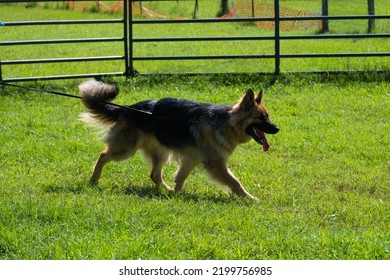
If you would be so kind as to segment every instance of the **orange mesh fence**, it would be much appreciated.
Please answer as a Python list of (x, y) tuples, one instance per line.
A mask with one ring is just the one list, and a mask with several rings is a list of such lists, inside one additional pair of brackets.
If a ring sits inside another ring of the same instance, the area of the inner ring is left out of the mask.
[[(234, 17), (274, 17), (274, 4), (258, 3), (254, 3), (241, 1), (237, 1), (232, 7), (230, 14)], [(296, 20), (294, 21), (280, 21), (280, 29), (288, 31), (291, 30), (321, 30), (321, 20)], [(280, 7), (280, 16), (283, 17), (289, 16), (294, 17), (315, 16), (319, 16), (322, 14), (319, 12), (315, 13), (301, 10), (296, 10), (284, 7)], [(274, 29), (274, 21), (261, 21), (256, 23), (256, 25), (262, 28), (269, 29)]]

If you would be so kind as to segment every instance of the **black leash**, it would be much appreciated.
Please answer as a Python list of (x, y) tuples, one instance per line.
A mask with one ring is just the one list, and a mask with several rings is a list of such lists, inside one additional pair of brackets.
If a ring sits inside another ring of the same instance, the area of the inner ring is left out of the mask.
[[(86, 98), (61, 92), (54, 91), (50, 90), (36, 88), (32, 87), (28, 87), (19, 85), (6, 83), (4, 82), (0, 82), (2, 85), (12, 87), (20, 88), (31, 91), (35, 91), (47, 93), (61, 96), (79, 99), (86, 99)], [(91, 100), (105, 104), (117, 107), (127, 109), (125, 110), (130, 110), (137, 113), (150, 116), (153, 114), (150, 112), (145, 111), (136, 109), (128, 106), (125, 106), (105, 101), (99, 101), (92, 99)]]

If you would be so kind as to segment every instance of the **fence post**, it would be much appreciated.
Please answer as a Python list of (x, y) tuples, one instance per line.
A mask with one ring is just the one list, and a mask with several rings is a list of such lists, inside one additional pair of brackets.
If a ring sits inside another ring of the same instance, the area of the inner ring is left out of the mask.
[[(123, 2), (123, 26), (124, 46), (124, 53), (125, 69), (125, 73), (126, 77), (129, 77), (130, 76), (129, 65), (129, 37), (128, 26), (127, 26), (130, 21), (128, 18), (128, 2), (129, 1), (125, 0)], [(131, 9), (131, 5), (130, 3), (130, 7)]]
[(221, 0), (220, 9), (220, 10), (217, 15), (217, 17), (220, 17), (229, 13), (229, 9), (228, 0)]
[(275, 36), (275, 74), (280, 74), (280, 17), (279, 0), (274, 0), (274, 16)]
[[(322, 16), (327, 16), (329, 15), (328, 8), (328, 0), (322, 0)], [(323, 19), (322, 22), (322, 26), (321, 33), (325, 33), (329, 32), (329, 23), (328, 19)]]
[(133, 13), (132, 9), (133, 5), (133, 0), (127, 0), (127, 5), (129, 5), (125, 8), (128, 9), (128, 38), (127, 42), (129, 51), (128, 52), (127, 66), (126, 73), (127, 76), (132, 77), (136, 76), (139, 73), (134, 69), (133, 60)]
[[(368, 0), (368, 14), (371, 15), (375, 15), (375, 1), (373, 0)], [(368, 21), (368, 33), (373, 33), (373, 32), (375, 28), (375, 20), (374, 18), (370, 18)]]

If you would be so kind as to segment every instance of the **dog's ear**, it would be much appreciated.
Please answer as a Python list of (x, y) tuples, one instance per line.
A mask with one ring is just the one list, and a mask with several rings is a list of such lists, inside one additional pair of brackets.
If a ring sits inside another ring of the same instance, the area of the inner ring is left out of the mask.
[(261, 89), (258, 94), (256, 98), (255, 97), (255, 102), (258, 104), (260, 104), (262, 100), (263, 94), (263, 89)]
[(251, 109), (255, 104), (254, 96), (254, 92), (253, 89), (249, 88), (244, 96), (241, 101), (240, 106), (243, 110), (247, 111)]

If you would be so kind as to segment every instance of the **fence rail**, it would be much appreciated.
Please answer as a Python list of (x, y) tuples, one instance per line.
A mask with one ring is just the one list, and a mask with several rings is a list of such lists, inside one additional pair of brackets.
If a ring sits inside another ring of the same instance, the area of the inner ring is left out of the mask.
[[(78, 25), (82, 27), (88, 25), (95, 25), (118, 24), (122, 26), (122, 36), (118, 37), (54, 39), (29, 40), (0, 40), (0, 48), (14, 46), (25, 46), (59, 44), (92, 43), (103, 43), (114, 42), (122, 44), (122, 50), (120, 54), (104, 56), (27, 59), (4, 59), (0, 56), (0, 80), (5, 82), (20, 81), (78, 78), (102, 76), (125, 76), (130, 77), (140, 74), (151, 74), (149, 73), (138, 73), (133, 62), (142, 61), (181, 60), (186, 61), (236, 59), (274, 59), (274, 69), (270, 74), (278, 74), (282, 71), (280, 66), (282, 59), (306, 58), (355, 57), (390, 57), (390, 49), (385, 47), (383, 51), (376, 52), (326, 53), (281, 53), (280, 42), (291, 40), (328, 40), (351, 39), (385, 39), (390, 38), (390, 32), (374, 34), (332, 34), (310, 35), (281, 35), (280, 24), (284, 21), (318, 21), (327, 22), (335, 20), (341, 21), (348, 20), (390, 20), (390, 15), (362, 15), (340, 16), (308, 16), (296, 17), (288, 16), (284, 17), (280, 16), (280, 0), (274, 0), (274, 17), (220, 18), (190, 19), (158, 19), (152, 20), (134, 19), (132, 9), (132, 0), (123, 0), (123, 13), (121, 19), (67, 20), (47, 20), (0, 22), (0, 29), (11, 27), (16, 28), (24, 26), (45, 26)], [(274, 30), (273, 35), (261, 36), (215, 36), (193, 37), (172, 37), (142, 38), (134, 36), (134, 29), (141, 25), (192, 24), (212, 24), (246, 22), (263, 22), (261, 21), (274, 22)], [(268, 54), (240, 54), (218, 55), (181, 55), (173, 56), (167, 55), (137, 56), (134, 51), (138, 43), (159, 43), (170, 42), (175, 43), (198, 42), (226, 41), (274, 41), (273, 52)], [(122, 61), (123, 70), (118, 72), (111, 72), (80, 74), (56, 75), (29, 77), (3, 77), (5, 73), (4, 66), (37, 64), (58, 63), (80, 63), (93, 61)], [(57, 1), (31, 0), (20, 1), (3, 0), (2, 3), (59, 2)]]

